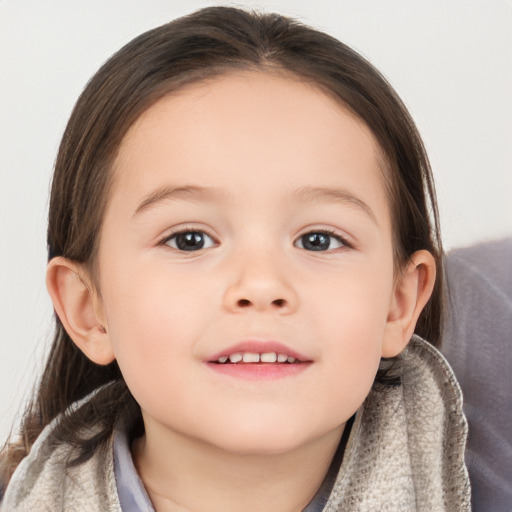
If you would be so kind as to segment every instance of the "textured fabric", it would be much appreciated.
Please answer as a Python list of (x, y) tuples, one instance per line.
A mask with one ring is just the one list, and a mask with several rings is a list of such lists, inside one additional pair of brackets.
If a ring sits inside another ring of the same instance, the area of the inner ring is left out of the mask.
[(512, 237), (452, 251), (448, 256), (446, 268), (449, 296), (449, 309), (451, 313), (447, 320), (442, 348), (443, 352), (452, 366), (464, 393), (464, 408), (469, 424), (469, 433), (466, 459), (472, 486), (474, 512), (510, 512), (512, 508), (512, 245)]
[[(330, 512), (384, 511), (402, 512), (464, 512), (470, 510), (469, 481), (463, 460), (466, 435), (466, 423), (462, 413), (461, 394), (452, 372), (441, 354), (421, 339), (414, 337), (400, 358), (402, 370), (402, 385), (394, 387), (375, 385), (355, 418), (336, 480), (324, 510)], [(64, 445), (54, 448), (50, 442), (52, 423), (41, 434), (30, 453), (17, 469), (6, 491), (1, 509), (10, 512), (26, 512), (58, 510), (80, 512), (121, 512), (114, 471), (113, 441), (108, 444), (106, 451), (98, 452), (86, 463), (74, 469), (66, 469), (65, 459), (70, 449)]]
[(415, 336), (401, 356), (402, 372), (402, 386), (393, 387), (375, 386), (357, 415), (338, 477), (329, 501), (324, 509), (329, 512), (342, 511), (361, 512), (365, 511), (396, 512), (429, 511), (447, 511), (454, 512), (470, 510), (470, 493), (469, 482), (463, 459), (467, 427), (462, 411), (461, 394), (452, 371), (440, 353)]
[(69, 454), (69, 448), (66, 444), (55, 447), (48, 441), (53, 426), (51, 423), (38, 438), (29, 455), (20, 463), (7, 488), (1, 507), (2, 512), (53, 512), (57, 511), (70, 512), (121, 512), (121, 508), (118, 500), (113, 466), (112, 443), (110, 443), (103, 452), (99, 452), (93, 457), (81, 465), (73, 468), (64, 468)]

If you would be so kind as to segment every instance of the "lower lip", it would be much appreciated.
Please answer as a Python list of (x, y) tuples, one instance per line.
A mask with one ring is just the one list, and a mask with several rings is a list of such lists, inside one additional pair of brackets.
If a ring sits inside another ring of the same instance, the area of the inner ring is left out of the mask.
[(244, 379), (257, 380), (274, 380), (288, 377), (292, 377), (301, 373), (309, 367), (311, 363), (274, 363), (230, 363), (220, 364), (207, 362), (207, 366), (214, 371), (221, 374)]

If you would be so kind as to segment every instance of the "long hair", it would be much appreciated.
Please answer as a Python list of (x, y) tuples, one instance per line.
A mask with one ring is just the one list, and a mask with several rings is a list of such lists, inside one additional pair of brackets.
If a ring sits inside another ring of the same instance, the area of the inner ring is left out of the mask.
[[(437, 206), (431, 170), (423, 144), (412, 119), (394, 90), (377, 70), (357, 53), (336, 39), (281, 15), (256, 13), (228, 7), (212, 7), (203, 9), (142, 34), (113, 55), (89, 81), (74, 108), (61, 142), (55, 167), (50, 200), (48, 235), (48, 258), (62, 256), (84, 264), (95, 279), (99, 235), (111, 185), (111, 167), (121, 142), (128, 129), (143, 112), (162, 97), (186, 85), (236, 70), (280, 70), (294, 75), (317, 86), (348, 108), (369, 127), (378, 141), (385, 161), (383, 171), (391, 208), (394, 255), (397, 269), (401, 269), (416, 250), (425, 249), (434, 255), (438, 268), (434, 291), (416, 326), (416, 333), (436, 344), (440, 337), (443, 279)], [(100, 390), (72, 415), (63, 415), (53, 434), (53, 441), (70, 443), (78, 448), (72, 464), (85, 460), (108, 439), (120, 414), (128, 415), (134, 434), (143, 432), (140, 409), (128, 390), (116, 362), (104, 367), (94, 364), (78, 351), (57, 317), (55, 335), (44, 372), (22, 422), (20, 439), (3, 450), (0, 479), (6, 484), (19, 461), (25, 456), (44, 427), (73, 403), (95, 390)], [(92, 421), (101, 427), (94, 437), (85, 439), (79, 435), (80, 427)]]

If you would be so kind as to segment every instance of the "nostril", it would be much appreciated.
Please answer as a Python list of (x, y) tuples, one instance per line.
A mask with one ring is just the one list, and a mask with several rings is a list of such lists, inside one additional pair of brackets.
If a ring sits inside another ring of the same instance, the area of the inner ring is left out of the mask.
[[(244, 308), (248, 307), (252, 305), (251, 301), (247, 299), (239, 299), (238, 302), (238, 307)], [(272, 305), (281, 308), (286, 305), (286, 300), (282, 299), (277, 299), (273, 301), (272, 300)]]

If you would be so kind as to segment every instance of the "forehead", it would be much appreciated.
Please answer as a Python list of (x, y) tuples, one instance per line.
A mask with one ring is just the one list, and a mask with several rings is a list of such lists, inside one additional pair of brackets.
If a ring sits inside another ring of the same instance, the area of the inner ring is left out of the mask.
[[(141, 194), (169, 180), (178, 183), (190, 183), (208, 186), (227, 185), (240, 197), (245, 193), (260, 193), (262, 197), (293, 188), (308, 186), (330, 187), (337, 175), (354, 188), (381, 197), (385, 188), (379, 163), (380, 153), (378, 144), (368, 127), (341, 103), (315, 85), (293, 76), (259, 71), (246, 71), (222, 75), (181, 89), (162, 98), (140, 116), (124, 137), (114, 164), (114, 194)], [(373, 190), (368, 180), (374, 181)]]

